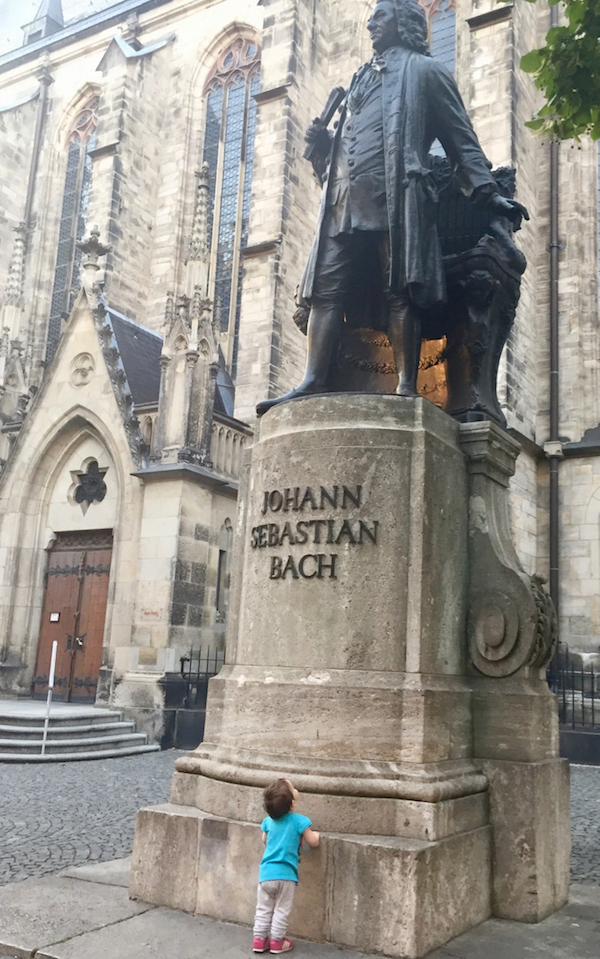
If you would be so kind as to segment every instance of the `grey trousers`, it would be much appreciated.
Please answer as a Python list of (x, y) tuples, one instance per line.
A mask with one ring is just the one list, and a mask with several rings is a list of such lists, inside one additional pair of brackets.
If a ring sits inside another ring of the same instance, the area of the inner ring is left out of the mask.
[(270, 880), (258, 884), (257, 903), (253, 934), (262, 938), (269, 936), (273, 940), (281, 940), (286, 934), (296, 888), (296, 883), (288, 880)]

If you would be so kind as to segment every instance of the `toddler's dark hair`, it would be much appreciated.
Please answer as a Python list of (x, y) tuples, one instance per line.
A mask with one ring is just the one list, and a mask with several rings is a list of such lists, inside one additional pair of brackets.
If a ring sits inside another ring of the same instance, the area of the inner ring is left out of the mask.
[(264, 807), (267, 813), (272, 819), (276, 820), (280, 818), (290, 811), (293, 801), (293, 796), (292, 789), (289, 783), (286, 779), (281, 778), (272, 782), (264, 791)]

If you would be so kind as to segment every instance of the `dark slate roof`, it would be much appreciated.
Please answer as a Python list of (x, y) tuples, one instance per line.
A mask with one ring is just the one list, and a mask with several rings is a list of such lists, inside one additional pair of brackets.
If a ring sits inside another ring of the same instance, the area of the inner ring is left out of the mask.
[(159, 358), (161, 353), (163, 340), (161, 335), (142, 326), (108, 307), (108, 311), (133, 399), (135, 405), (158, 402), (160, 382), (160, 373)]
[[(144, 404), (158, 404), (160, 384), (160, 368), (159, 359), (162, 351), (163, 339), (161, 335), (139, 324), (106, 305), (106, 310), (117, 341), (118, 348), (134, 403), (137, 407)], [(219, 369), (217, 377), (214, 405), (215, 412), (226, 416), (233, 420), (235, 390), (233, 382), (225, 364), (223, 354), (219, 348)]]
[(45, 18), (51, 18), (57, 25), (64, 26), (64, 18), (61, 0), (42, 0), (40, 5), (34, 18), (35, 21)]
[(221, 350), (219, 346), (219, 368), (216, 381), (216, 386), (214, 406), (215, 412), (222, 413), (233, 419), (235, 392), (234, 384), (226, 367), (224, 358)]

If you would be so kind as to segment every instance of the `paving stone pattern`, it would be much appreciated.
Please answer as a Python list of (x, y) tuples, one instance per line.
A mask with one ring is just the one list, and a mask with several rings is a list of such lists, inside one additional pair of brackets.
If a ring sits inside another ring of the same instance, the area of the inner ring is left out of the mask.
[(572, 881), (600, 885), (600, 767), (571, 765), (571, 774), (572, 843), (571, 872)]
[[(43, 766), (0, 764), (0, 884), (51, 874), (72, 866), (116, 859), (130, 855), (136, 813), (142, 805), (167, 802), (175, 759), (184, 753), (168, 751), (143, 756)], [(571, 770), (573, 837), (572, 881), (600, 885), (600, 767), (573, 766)]]
[(168, 801), (175, 759), (184, 752), (170, 751), (113, 759), (42, 765), (0, 764), (0, 884), (51, 874), (70, 866), (116, 859), (130, 855), (133, 837), (135, 816), (141, 806)]

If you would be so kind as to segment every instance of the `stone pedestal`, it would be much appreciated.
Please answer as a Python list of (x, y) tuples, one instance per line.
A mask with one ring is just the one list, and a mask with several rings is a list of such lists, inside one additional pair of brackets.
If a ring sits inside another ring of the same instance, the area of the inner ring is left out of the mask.
[[(470, 461), (461, 449), (458, 425), (426, 401), (347, 394), (308, 398), (273, 409), (262, 421), (260, 438), (253, 450), (239, 517), (237, 583), (225, 668), (210, 683), (204, 743), (177, 763), (170, 804), (139, 813), (130, 892), (139, 898), (233, 921), (252, 922), (262, 817), (262, 788), (277, 775), (288, 775), (302, 794), (299, 807), (324, 834), (321, 848), (302, 860), (298, 896), (289, 932), (393, 956), (419, 957), (491, 915), (493, 892), (502, 900), (500, 869), (493, 866), (486, 763), (496, 760), (487, 746), (477, 753), (473, 740), (473, 689), (484, 674), (469, 663), (466, 623), (474, 633), (488, 628), (488, 606), (477, 606), (472, 582), (482, 595), (482, 582), (470, 574), (473, 557)], [(505, 791), (497, 789), (498, 825), (506, 821)], [(501, 445), (503, 435), (498, 429), (492, 439)]]
[(494, 916), (526, 922), (539, 922), (562, 906), (568, 899), (570, 844), (569, 762), (559, 758), (559, 736), (556, 699), (546, 682), (546, 669), (555, 649), (557, 637), (556, 616), (540, 577), (527, 575), (520, 566), (510, 535), (507, 489), (519, 451), (517, 442), (489, 422), (462, 424), (459, 439), (466, 456), (469, 478), (469, 600), (467, 629), (474, 737), (473, 754), (489, 781), (490, 817), (493, 834), (492, 902)]

